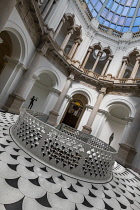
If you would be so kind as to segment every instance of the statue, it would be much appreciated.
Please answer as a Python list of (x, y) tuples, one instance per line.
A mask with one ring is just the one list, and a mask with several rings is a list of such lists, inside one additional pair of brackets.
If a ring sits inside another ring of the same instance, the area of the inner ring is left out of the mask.
[(109, 145), (110, 145), (114, 138), (114, 134), (113, 132), (109, 138)]
[(29, 103), (28, 109), (31, 109), (34, 103), (34, 101), (37, 101), (39, 99), (34, 97), (36, 96), (33, 96), (30, 100), (30, 105)]

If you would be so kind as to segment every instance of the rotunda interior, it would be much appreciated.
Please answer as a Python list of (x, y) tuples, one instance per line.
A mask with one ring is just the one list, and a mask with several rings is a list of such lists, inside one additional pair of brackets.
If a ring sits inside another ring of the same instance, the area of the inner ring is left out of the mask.
[(51, 209), (56, 210), (84, 210), (88, 209), (103, 210), (120, 209), (136, 210), (140, 209), (140, 128), (140, 0), (134, 0), (16, 0), (1, 0), (0, 7), (0, 126), (0, 209), (5, 210)]

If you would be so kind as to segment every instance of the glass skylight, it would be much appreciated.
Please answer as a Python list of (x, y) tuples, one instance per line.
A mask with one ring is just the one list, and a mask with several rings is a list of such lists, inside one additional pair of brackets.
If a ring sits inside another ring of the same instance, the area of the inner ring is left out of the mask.
[(99, 20), (100, 24), (102, 24), (108, 27), (121, 32), (123, 33), (126, 32), (131, 31), (134, 33), (140, 31), (140, 0), (85, 0), (93, 17), (95, 17)]

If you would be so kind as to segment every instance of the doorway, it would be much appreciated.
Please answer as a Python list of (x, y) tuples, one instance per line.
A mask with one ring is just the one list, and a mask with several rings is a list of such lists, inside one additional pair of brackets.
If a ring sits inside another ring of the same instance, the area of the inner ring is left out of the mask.
[(74, 95), (72, 100), (69, 104), (67, 108), (63, 118), (61, 122), (62, 123), (63, 123), (71, 127), (76, 128), (78, 127), (80, 121), (85, 110), (85, 105), (87, 104), (87, 100), (86, 97), (80, 94), (75, 94), (77, 95)]

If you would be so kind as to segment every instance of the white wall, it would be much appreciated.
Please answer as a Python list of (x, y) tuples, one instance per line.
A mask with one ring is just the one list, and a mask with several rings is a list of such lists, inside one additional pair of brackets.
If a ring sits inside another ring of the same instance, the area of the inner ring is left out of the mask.
[(115, 121), (112, 119), (106, 119), (105, 123), (101, 125), (103, 126), (102, 127), (99, 136), (98, 134), (98, 138), (107, 143), (109, 143), (109, 138), (113, 132), (114, 134), (114, 138), (111, 144), (112, 147), (117, 150), (119, 149), (119, 144), (121, 141), (123, 133), (125, 126), (125, 125), (120, 123), (120, 122)]
[(34, 105), (33, 105), (32, 109), (40, 112), (44, 112), (44, 104), (48, 96), (49, 92), (48, 90), (44, 88), (44, 89), (39, 86), (39, 85), (35, 83), (35, 84), (31, 90), (23, 106), (23, 107), (28, 108), (28, 107), (30, 103), (30, 99), (34, 96), (39, 99), (36, 101), (34, 101)]

